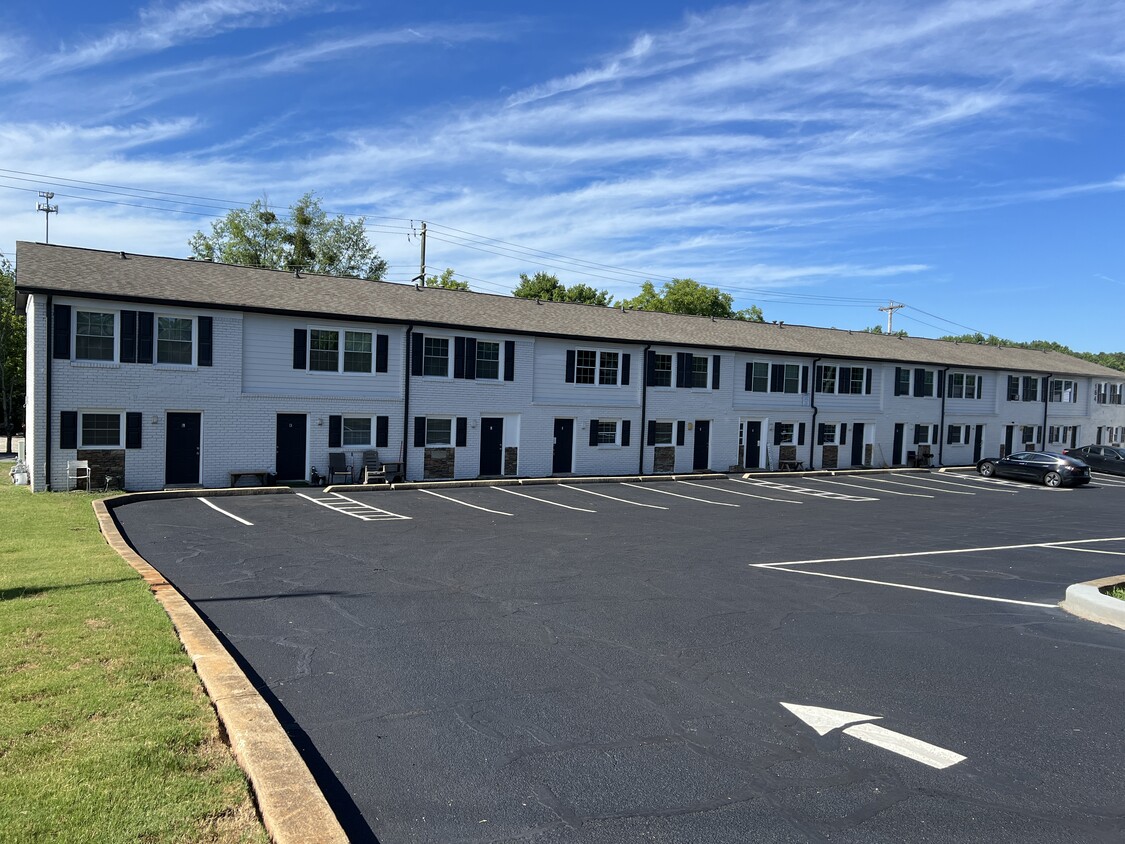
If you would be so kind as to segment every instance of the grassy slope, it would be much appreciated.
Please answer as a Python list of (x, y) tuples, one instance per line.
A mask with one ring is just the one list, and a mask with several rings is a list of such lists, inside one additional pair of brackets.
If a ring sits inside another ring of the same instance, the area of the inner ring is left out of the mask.
[(0, 468), (0, 841), (103, 842), (267, 842), (253, 807), (245, 778), (222, 741), (214, 712), (164, 613), (141, 579), (102, 541), (91, 506), (92, 496), (83, 493), (35, 494), (7, 483), (8, 463)]

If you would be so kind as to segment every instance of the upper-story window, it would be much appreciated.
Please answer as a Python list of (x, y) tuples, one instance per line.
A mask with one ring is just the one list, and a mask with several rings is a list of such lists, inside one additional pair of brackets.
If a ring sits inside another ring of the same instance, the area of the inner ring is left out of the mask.
[(372, 373), (373, 345), (373, 337), (372, 332), (344, 331), (343, 369), (345, 372)]
[(671, 353), (653, 353), (652, 374), (650, 386), (663, 387), (671, 387), (673, 382), (673, 372), (672, 365), (673, 357)]
[(1008, 375), (1007, 401), (1014, 401), (1035, 402), (1039, 401), (1039, 379), (1034, 376), (1020, 376)]
[(966, 373), (950, 373), (947, 377), (947, 394), (948, 398), (980, 399), (982, 395), (983, 378), (979, 375)]
[(339, 345), (339, 332), (334, 330), (310, 329), (309, 334), (309, 370), (314, 371), (338, 371)]
[(367, 331), (314, 327), (307, 329), (294, 329), (293, 368), (316, 372), (369, 374), (373, 372), (387, 372), (388, 336)]
[(566, 351), (566, 366), (565, 381), (569, 383), (603, 386), (629, 385), (630, 354), (615, 351), (584, 349), (571, 349)]
[(691, 373), (691, 387), (698, 389), (707, 389), (710, 385), (710, 357), (703, 355), (694, 355), (691, 359), (692, 366)]
[(427, 376), (448, 377), (449, 369), (449, 339), (429, 336), (425, 336), (423, 347), (423, 367), (422, 374)]
[(194, 320), (188, 317), (158, 316), (156, 322), (156, 362), (161, 364), (190, 365), (194, 364), (193, 347)]
[(1077, 402), (1078, 385), (1076, 381), (1064, 379), (1052, 379), (1050, 385), (1049, 402), (1073, 403)]
[(478, 340), (476, 346), (476, 364), (475, 375), (476, 379), (499, 380), (500, 376), (500, 343), (496, 341), (490, 341)]
[(894, 396), (934, 397), (938, 394), (936, 389), (938, 382), (936, 371), (928, 369), (896, 367)]
[(872, 379), (870, 368), (827, 365), (817, 366), (817, 392), (829, 394), (851, 394), (858, 395), (871, 393)]
[(808, 367), (797, 364), (786, 364), (759, 362), (747, 362), (745, 390), (753, 392), (764, 392), (794, 394), (807, 392)]
[(77, 310), (75, 318), (75, 360), (115, 361), (115, 332), (116, 314), (112, 312), (101, 312)]

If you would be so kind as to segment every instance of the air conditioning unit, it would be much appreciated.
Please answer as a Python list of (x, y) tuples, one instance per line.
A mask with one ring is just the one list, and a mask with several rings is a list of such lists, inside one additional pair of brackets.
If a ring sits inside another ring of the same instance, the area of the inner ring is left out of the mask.
[(1024, 443), (1023, 450), (1026, 451), (1036, 451), (1036, 443)]

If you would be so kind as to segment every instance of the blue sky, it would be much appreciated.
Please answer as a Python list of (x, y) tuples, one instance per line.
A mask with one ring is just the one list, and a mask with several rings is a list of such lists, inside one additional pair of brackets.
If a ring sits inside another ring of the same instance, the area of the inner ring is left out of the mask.
[(854, 329), (886, 323), (878, 305), (900, 301), (894, 325), (920, 337), (979, 330), (1019, 340), (1051, 339), (1091, 351), (1125, 350), (1119, 313), (1125, 281), (1125, 3), (1012, 0), (1008, 2), (781, 2), (717, 5), (647, 2), (539, 4), (499, 2), (403, 4), (256, 0), (208, 0), (143, 4), (8, 1), (0, 42), (0, 250), (11, 257), (16, 240), (43, 240), (44, 216), (34, 211), (39, 189), (56, 192), (50, 242), (185, 257), (188, 239), (231, 206), (263, 197), (280, 210), (311, 189), (331, 212), (365, 216), (371, 239), (391, 264), (389, 279), (407, 281), (418, 273), (419, 245), (411, 230), (428, 221), (427, 270), (453, 269), (479, 292), (509, 292), (522, 272), (546, 271), (629, 298), (643, 281), (688, 277), (733, 293), (738, 308), (757, 303), (771, 320)]

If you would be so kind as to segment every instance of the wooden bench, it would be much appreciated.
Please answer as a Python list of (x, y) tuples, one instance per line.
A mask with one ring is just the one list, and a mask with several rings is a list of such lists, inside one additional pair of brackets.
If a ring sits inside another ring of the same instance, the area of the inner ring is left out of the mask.
[(266, 486), (268, 477), (271, 473), (267, 471), (264, 470), (260, 471), (234, 471), (230, 472), (230, 487), (236, 487), (241, 479), (248, 477), (252, 477), (257, 479), (260, 486)]
[(779, 471), (789, 472), (796, 471), (804, 471), (805, 467), (804, 461), (800, 460), (783, 460), (779, 462)]

